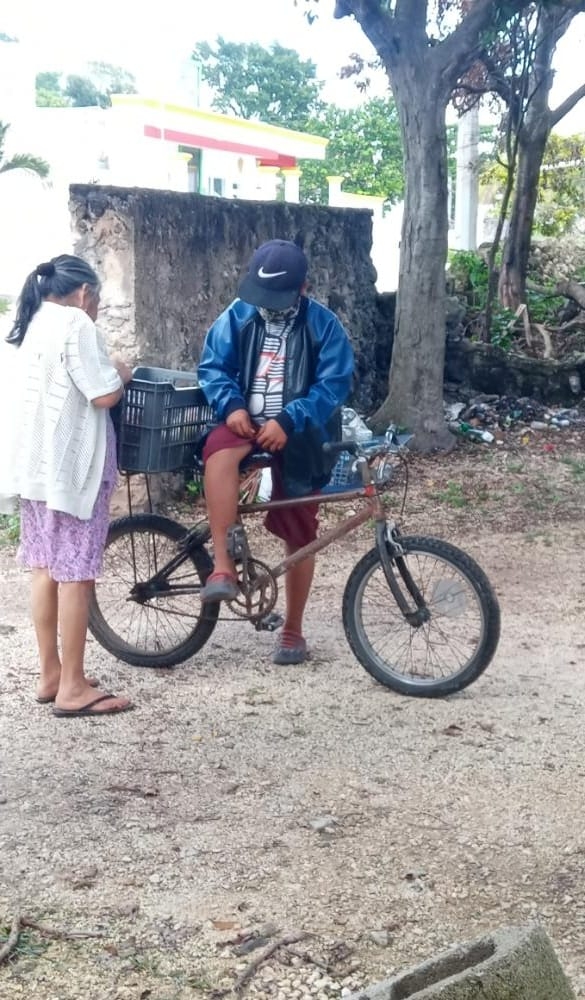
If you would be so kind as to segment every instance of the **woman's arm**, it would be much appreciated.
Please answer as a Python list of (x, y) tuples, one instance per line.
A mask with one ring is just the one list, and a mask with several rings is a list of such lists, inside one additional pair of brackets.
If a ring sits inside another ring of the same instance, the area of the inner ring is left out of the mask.
[(122, 386), (113, 392), (92, 399), (93, 405), (99, 408), (110, 409), (118, 403), (123, 396), (125, 385), (132, 379), (132, 370), (123, 361), (112, 359), (112, 363), (122, 381)]
[(69, 326), (65, 340), (63, 359), (67, 371), (72, 381), (87, 400), (100, 408), (110, 408), (117, 403), (123, 394), (124, 384), (124, 375), (131, 374), (125, 365), (112, 363), (108, 357), (101, 337), (91, 319), (81, 310), (69, 307), (65, 310)]

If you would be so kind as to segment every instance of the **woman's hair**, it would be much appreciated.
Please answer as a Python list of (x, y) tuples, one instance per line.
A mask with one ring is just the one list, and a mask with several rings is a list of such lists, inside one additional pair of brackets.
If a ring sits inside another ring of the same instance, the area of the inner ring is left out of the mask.
[(38, 310), (43, 300), (52, 295), (58, 298), (66, 297), (86, 284), (98, 295), (100, 287), (98, 276), (92, 268), (80, 257), (65, 254), (53, 258), (48, 262), (40, 264), (26, 279), (18, 300), (16, 317), (12, 328), (6, 339), (8, 343), (18, 346), (22, 343), (32, 318)]

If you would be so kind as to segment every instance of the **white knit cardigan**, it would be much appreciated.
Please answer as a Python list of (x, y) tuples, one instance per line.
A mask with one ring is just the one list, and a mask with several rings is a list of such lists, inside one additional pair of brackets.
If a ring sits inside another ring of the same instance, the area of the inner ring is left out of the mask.
[(8, 366), (7, 392), (3, 398), (0, 438), (0, 511), (13, 510), (15, 497), (46, 502), (48, 509), (65, 512), (84, 520), (90, 519), (101, 483), (105, 460), (107, 428), (107, 410), (92, 405), (92, 399), (115, 392), (123, 383), (108, 358), (104, 342), (94, 324), (81, 309), (44, 301), (30, 323), (23, 342), (18, 348), (8, 347), (4, 352), (3, 367)]

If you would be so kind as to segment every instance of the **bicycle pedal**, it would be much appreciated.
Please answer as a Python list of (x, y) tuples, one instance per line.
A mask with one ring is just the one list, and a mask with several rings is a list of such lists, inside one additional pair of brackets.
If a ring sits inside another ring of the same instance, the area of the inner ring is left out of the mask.
[(265, 631), (274, 632), (284, 624), (284, 617), (280, 614), (275, 612), (271, 612), (259, 620), (255, 622), (255, 627), (256, 631)]
[(243, 526), (239, 524), (235, 524), (228, 528), (226, 538), (226, 546), (228, 554), (234, 561), (242, 560), (249, 552), (247, 538)]

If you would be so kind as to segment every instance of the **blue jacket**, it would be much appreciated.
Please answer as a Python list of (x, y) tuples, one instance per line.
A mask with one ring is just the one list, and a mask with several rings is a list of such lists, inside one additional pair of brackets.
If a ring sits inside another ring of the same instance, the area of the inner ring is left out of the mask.
[[(329, 479), (336, 458), (324, 455), (322, 445), (325, 440), (341, 437), (340, 408), (349, 395), (354, 367), (353, 352), (346, 332), (334, 313), (311, 298), (303, 297), (297, 318), (287, 340), (282, 411), (276, 418), (289, 437), (283, 453), (283, 476), (286, 492), (291, 496), (307, 494), (322, 487)], [(237, 298), (218, 318), (207, 333), (198, 370), (199, 383), (220, 421), (224, 421), (236, 409), (246, 409), (265, 334), (265, 325), (257, 309)]]

